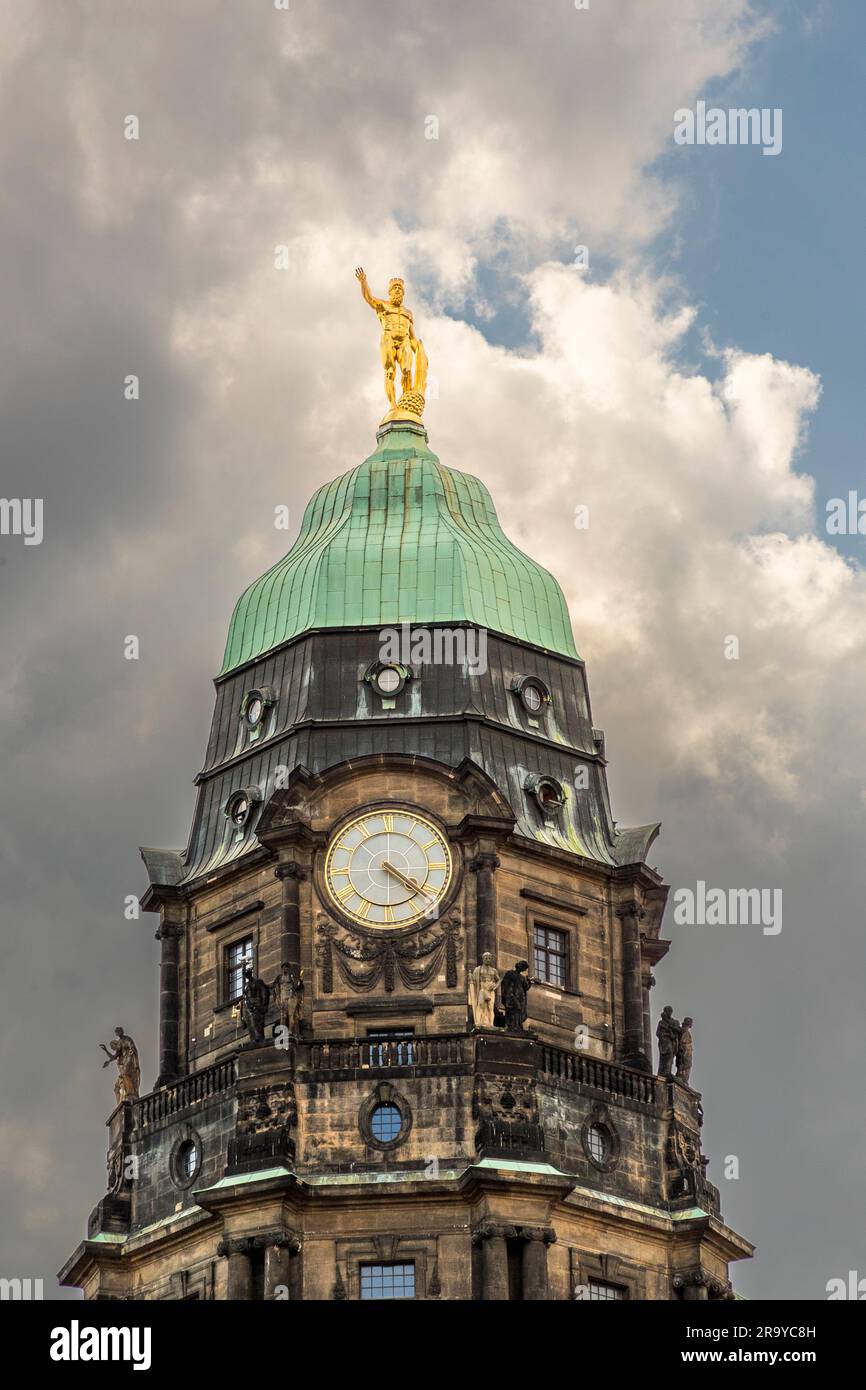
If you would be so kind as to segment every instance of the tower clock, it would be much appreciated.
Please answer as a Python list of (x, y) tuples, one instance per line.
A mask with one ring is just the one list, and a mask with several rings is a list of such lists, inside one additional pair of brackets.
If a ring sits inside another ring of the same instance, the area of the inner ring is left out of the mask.
[(428, 917), (441, 906), (453, 882), (454, 869), (452, 852), (445, 836), (427, 817), (404, 809), (379, 809), (355, 817), (335, 832), (328, 846), (324, 872), (325, 894), (350, 921), (380, 928), (405, 927)]

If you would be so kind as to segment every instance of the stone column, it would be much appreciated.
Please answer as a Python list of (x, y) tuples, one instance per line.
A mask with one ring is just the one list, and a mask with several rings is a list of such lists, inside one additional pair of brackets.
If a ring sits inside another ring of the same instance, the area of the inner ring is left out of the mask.
[(620, 905), (616, 910), (621, 926), (623, 997), (624, 1018), (623, 1061), (628, 1065), (646, 1071), (651, 1071), (651, 1065), (644, 1051), (644, 1016), (641, 949), (639, 923), (644, 913), (635, 901)]
[(522, 1285), (524, 1301), (545, 1301), (549, 1298), (548, 1283), (548, 1247), (557, 1238), (552, 1230), (543, 1228), (536, 1230), (524, 1230), (524, 1242), (522, 1258)]
[(279, 863), (274, 872), (282, 884), (282, 910), (280, 952), (280, 963), (287, 962), (296, 976), (301, 972), (301, 945), (299, 885), (306, 877), (306, 872), (303, 866), (294, 860)]
[(482, 1252), (482, 1301), (507, 1301), (509, 1296), (507, 1251), (504, 1227), (485, 1225), (478, 1228), (473, 1235), (473, 1244), (480, 1245)]
[(683, 1298), (688, 1301), (703, 1300), (707, 1300), (708, 1296), (708, 1290), (707, 1285), (704, 1281), (698, 1282), (696, 1279), (687, 1283), (683, 1289)]
[(477, 921), (476, 951), (477, 961), (481, 961), (484, 952), (491, 952), (495, 963), (497, 956), (496, 910), (496, 893), (494, 879), (494, 872), (500, 865), (500, 860), (494, 851), (481, 852), (469, 862), (468, 869), (477, 874), (476, 887)]
[(292, 1257), (300, 1251), (300, 1242), (297, 1237), (285, 1235), (276, 1237), (265, 1246), (265, 1299), (291, 1300), (291, 1271)]
[(218, 1243), (217, 1254), (228, 1259), (228, 1272), (227, 1301), (250, 1301), (252, 1296), (252, 1272), (250, 1255), (252, 1248), (252, 1238), (225, 1238)]
[(177, 1080), (180, 1074), (179, 1043), (179, 943), (184, 931), (180, 924), (163, 919), (155, 937), (161, 944), (160, 981), (159, 1070), (156, 1086), (169, 1085)]

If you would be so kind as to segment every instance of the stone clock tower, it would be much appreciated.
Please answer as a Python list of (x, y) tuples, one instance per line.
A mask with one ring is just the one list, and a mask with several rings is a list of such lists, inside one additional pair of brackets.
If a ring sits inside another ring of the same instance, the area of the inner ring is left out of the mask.
[(616, 828), (608, 802), (604, 736), (593, 724), (586, 679), (558, 583), (503, 535), (487, 488), (431, 453), (417, 402), (404, 393), (383, 425), (371, 457), (314, 494), (291, 552), (242, 595), (232, 617), (187, 850), (142, 850), (150, 881), (142, 906), (159, 915), (160, 1064), (154, 1089), (121, 1101), (109, 1119), (109, 1187), (60, 1278), (93, 1299), (520, 1300), (730, 1298), (729, 1265), (752, 1251), (723, 1221), (701, 1149), (702, 1102), (683, 1063), (679, 1079), (655, 1074), (650, 999), (654, 968), (669, 948), (660, 931), (668, 888), (646, 860), (659, 825)]

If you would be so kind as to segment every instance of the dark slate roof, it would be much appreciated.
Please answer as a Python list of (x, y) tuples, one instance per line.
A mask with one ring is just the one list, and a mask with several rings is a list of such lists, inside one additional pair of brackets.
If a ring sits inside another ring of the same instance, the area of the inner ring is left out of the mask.
[[(601, 736), (593, 727), (583, 664), (490, 633), (488, 637), (486, 672), (470, 676), (462, 667), (443, 665), (420, 668), (389, 711), (363, 677), (378, 655), (379, 630), (345, 630), (307, 634), (254, 664), (218, 679), (215, 711), (199, 787), (190, 840), (178, 879), (178, 855), (146, 851), (154, 882), (188, 883), (257, 849), (254, 818), (240, 837), (223, 813), (230, 793), (243, 787), (258, 789), (263, 808), (279, 779), (301, 766), (318, 775), (348, 759), (370, 755), (417, 753), (455, 769), (468, 759), (482, 769), (502, 792), (515, 814), (517, 835), (615, 867), (642, 862), (659, 827), (652, 825), (630, 830), (615, 829), (610, 814)], [(239, 712), (247, 690), (269, 686), (277, 697), (260, 741), (252, 743)], [(538, 776), (554, 777), (565, 789), (567, 803), (555, 821), (545, 820), (526, 783)], [(511, 686), (526, 674), (539, 677), (551, 692), (551, 704), (535, 726)], [(579, 790), (574, 783), (578, 766), (588, 769), (589, 787)]]

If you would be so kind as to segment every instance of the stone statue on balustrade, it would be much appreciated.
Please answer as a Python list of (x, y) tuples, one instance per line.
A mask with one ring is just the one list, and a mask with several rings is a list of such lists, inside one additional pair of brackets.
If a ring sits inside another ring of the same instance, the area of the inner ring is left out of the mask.
[(511, 970), (505, 972), (501, 980), (500, 989), (503, 1010), (505, 1017), (505, 1028), (509, 1031), (522, 1031), (528, 1012), (528, 992), (534, 982), (528, 975), (529, 966), (527, 961), (519, 960)]
[(470, 974), (468, 991), (474, 1026), (478, 1028), (494, 1028), (495, 1013), (500, 984), (500, 975), (493, 962), (493, 955), (489, 952), (484, 952), (480, 964), (476, 966)]
[(266, 1042), (264, 1031), (266, 1016), (270, 1001), (271, 993), (270, 987), (261, 979), (253, 975), (251, 968), (247, 967), (244, 974), (244, 981), (241, 1014), (249, 1033), (249, 1042), (253, 1045), (261, 1045)]
[(681, 1027), (676, 1052), (676, 1078), (686, 1086), (690, 1085), (690, 1078), (693, 1062), (693, 1043), (691, 1030), (693, 1025), (693, 1019), (689, 1017), (684, 1017)]
[(126, 1034), (123, 1028), (119, 1026), (115, 1028), (115, 1037), (108, 1045), (100, 1044), (101, 1049), (106, 1053), (106, 1061), (102, 1063), (103, 1069), (115, 1061), (118, 1070), (114, 1088), (116, 1105), (120, 1105), (124, 1101), (138, 1098), (140, 1082), (140, 1066), (137, 1048), (132, 1038)]
[(672, 1006), (664, 1006), (656, 1031), (659, 1053), (658, 1075), (666, 1077), (671, 1077), (673, 1065), (677, 1052), (681, 1030), (681, 1024), (673, 1016)]
[(304, 992), (303, 974), (300, 970), (296, 976), (289, 962), (283, 962), (280, 973), (271, 986), (272, 997), (279, 1010), (279, 1026), (287, 1030), (287, 1038), (297, 1039)]

